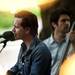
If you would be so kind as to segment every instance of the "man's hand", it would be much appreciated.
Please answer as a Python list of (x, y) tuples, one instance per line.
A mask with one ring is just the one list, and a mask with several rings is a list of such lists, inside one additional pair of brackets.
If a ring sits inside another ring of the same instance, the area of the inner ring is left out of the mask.
[(75, 31), (71, 32), (70, 33), (70, 41), (73, 43), (75, 43)]
[(72, 45), (74, 48), (75, 50), (75, 31), (71, 31), (73, 32), (69, 32), (68, 35), (71, 35), (69, 37), (70, 41), (72, 44)]
[(8, 70), (6, 74), (7, 75), (14, 75), (14, 73), (10, 70)]

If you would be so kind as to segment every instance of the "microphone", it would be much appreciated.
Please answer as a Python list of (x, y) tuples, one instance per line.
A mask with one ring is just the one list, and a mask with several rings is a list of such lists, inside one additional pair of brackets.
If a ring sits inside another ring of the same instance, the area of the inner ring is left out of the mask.
[(11, 31), (8, 31), (4, 32), (1, 36), (0, 34), (0, 38), (4, 38), (6, 40), (1, 41), (0, 43), (4, 43), (10, 41), (14, 41), (15, 39), (14, 33)]
[(4, 38), (6, 40), (1, 41), (0, 43), (4, 43), (3, 47), (0, 51), (0, 54), (2, 52), (3, 48), (5, 48), (7, 42), (10, 41), (14, 41), (15, 39), (14, 33), (11, 31), (8, 31), (4, 32), (1, 36), (0, 34), (0, 38)]

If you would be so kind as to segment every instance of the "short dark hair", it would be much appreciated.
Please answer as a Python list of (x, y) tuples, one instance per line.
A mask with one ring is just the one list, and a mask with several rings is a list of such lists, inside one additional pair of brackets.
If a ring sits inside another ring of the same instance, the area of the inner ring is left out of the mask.
[(15, 17), (22, 18), (22, 22), (21, 25), (23, 28), (28, 27), (30, 27), (31, 31), (29, 32), (34, 36), (38, 34), (38, 23), (37, 16), (31, 12), (24, 10), (20, 11), (15, 14)]
[(53, 25), (52, 27), (52, 22), (56, 23), (57, 25), (58, 20), (61, 15), (68, 15), (71, 19), (72, 15), (71, 12), (68, 10), (64, 8), (57, 8), (53, 10), (50, 15), (50, 21), (51, 29), (54, 30)]

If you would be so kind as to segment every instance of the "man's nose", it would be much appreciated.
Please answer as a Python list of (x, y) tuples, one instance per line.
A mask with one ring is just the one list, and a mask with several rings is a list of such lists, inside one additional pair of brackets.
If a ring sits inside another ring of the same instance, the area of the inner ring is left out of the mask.
[(69, 21), (65, 21), (66, 25), (70, 26), (70, 22)]

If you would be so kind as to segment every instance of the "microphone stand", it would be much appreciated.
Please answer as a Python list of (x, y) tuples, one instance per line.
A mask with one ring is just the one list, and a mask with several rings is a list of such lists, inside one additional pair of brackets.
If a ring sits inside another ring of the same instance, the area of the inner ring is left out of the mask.
[(0, 49), (0, 54), (5, 47), (7, 42), (7, 41), (8, 40), (4, 40), (3, 42), (4, 44), (1, 50)]

